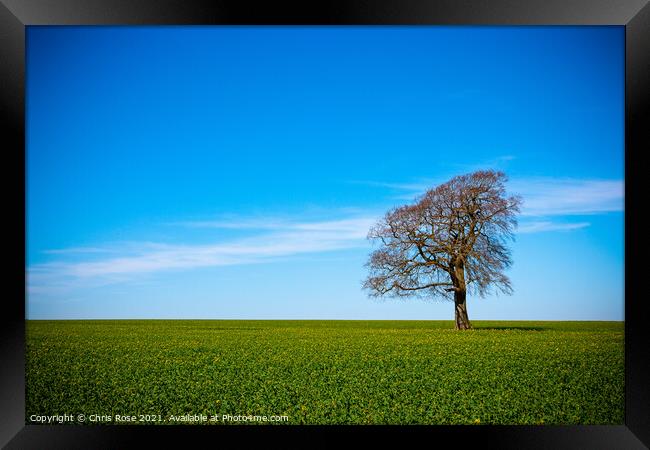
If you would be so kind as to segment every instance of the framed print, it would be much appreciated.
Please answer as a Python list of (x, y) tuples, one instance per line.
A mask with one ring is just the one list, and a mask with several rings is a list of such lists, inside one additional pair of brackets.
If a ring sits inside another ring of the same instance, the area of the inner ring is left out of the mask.
[(552, 4), (492, 2), (331, 3), (307, 7), (227, 2), (57, 2), (2, 0), (2, 83), (10, 210), (7, 221), (16, 250), (8, 265), (16, 270), (5, 306), (2, 444), (10, 448), (125, 447), (136, 437), (186, 440), (205, 433), (210, 438), (317, 434), (383, 436), (389, 433), (504, 448), (642, 448), (650, 442), (645, 306), (635, 271), (641, 251), (638, 159), (646, 143), (650, 8), (643, 1)]

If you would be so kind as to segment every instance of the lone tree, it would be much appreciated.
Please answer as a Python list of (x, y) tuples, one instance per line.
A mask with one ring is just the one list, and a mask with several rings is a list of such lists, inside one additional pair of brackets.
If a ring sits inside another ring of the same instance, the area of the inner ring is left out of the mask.
[(510, 279), (502, 272), (512, 264), (507, 242), (514, 238), (513, 231), (517, 224), (516, 217), (522, 199), (517, 196), (506, 197), (504, 184), (508, 179), (503, 172), (488, 170), (455, 177), (449, 181), (428, 191), (411, 204), (392, 209), (369, 232), (368, 239), (381, 242), (381, 247), (371, 253), (367, 266), (371, 272), (363, 284), (372, 296), (417, 296), (440, 297), (455, 301), (455, 328), (461, 330), (472, 328), (467, 313), (466, 298), (468, 290), (483, 297), (494, 288), (506, 294), (512, 294)]

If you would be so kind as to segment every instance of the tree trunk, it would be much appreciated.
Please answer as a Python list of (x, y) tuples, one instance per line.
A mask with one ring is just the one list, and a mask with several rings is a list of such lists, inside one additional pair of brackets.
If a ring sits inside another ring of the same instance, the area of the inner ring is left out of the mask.
[(454, 295), (455, 305), (455, 330), (462, 330), (471, 329), (471, 325), (468, 317), (466, 303), (466, 290), (462, 290), (460, 291), (456, 291)]
[(471, 329), (471, 325), (468, 318), (466, 303), (466, 288), (464, 264), (463, 260), (459, 259), (453, 268), (452, 275), (452, 281), (455, 289), (454, 293), (455, 309), (455, 330), (464, 330)]

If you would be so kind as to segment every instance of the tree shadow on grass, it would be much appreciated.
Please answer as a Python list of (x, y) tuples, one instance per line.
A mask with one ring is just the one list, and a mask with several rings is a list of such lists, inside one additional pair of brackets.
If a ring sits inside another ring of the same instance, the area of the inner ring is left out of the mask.
[(478, 326), (473, 329), (480, 330), (490, 330), (513, 331), (544, 331), (549, 328), (539, 327), (513, 326), (493, 327), (488, 326), (484, 327)]

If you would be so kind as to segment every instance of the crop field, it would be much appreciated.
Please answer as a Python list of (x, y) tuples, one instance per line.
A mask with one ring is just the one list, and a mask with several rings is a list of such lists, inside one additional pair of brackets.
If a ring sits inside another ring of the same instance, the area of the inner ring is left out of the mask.
[(620, 424), (624, 422), (624, 328), (622, 322), (473, 322), (475, 330), (456, 332), (451, 321), (339, 321), (111, 320), (103, 321), (27, 321), (26, 352), (26, 423), (44, 422), (48, 416), (73, 415), (73, 423), (240, 424)]

